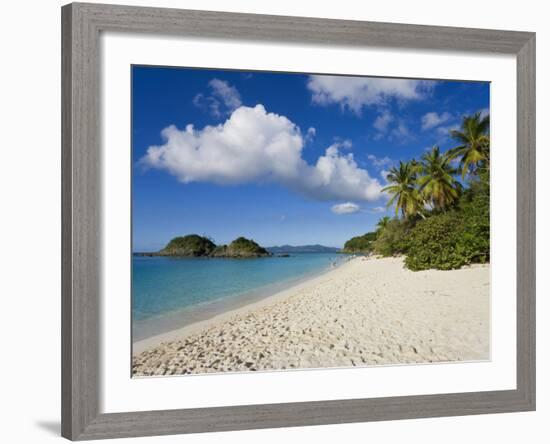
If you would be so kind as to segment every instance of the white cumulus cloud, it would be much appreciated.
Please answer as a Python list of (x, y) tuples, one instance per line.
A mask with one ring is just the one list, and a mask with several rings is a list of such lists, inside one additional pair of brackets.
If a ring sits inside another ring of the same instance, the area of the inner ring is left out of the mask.
[(420, 80), (356, 77), (313, 75), (309, 77), (307, 85), (312, 94), (313, 102), (321, 105), (338, 104), (343, 108), (347, 108), (357, 113), (361, 112), (362, 107), (372, 105), (381, 105), (387, 103), (390, 99), (405, 100), (415, 100), (424, 98), (433, 87), (434, 83)]
[(336, 204), (331, 207), (331, 211), (336, 214), (342, 215), (343, 214), (350, 214), (358, 212), (360, 209), (359, 205), (356, 204), (351, 202), (345, 202), (347, 203)]
[(360, 168), (357, 164), (352, 153), (342, 154), (339, 149), (347, 147), (347, 143), (336, 143), (327, 148), (324, 156), (319, 157), (315, 165), (302, 169), (297, 188), (309, 196), (319, 200), (345, 200), (343, 199), (373, 201), (385, 196), (381, 191), (382, 187), (379, 181), (369, 175), (368, 171)]
[(430, 129), (440, 125), (446, 122), (452, 118), (451, 114), (447, 112), (444, 112), (440, 114), (436, 112), (427, 112), (421, 119), (421, 126), (422, 130)]
[(379, 180), (370, 176), (367, 170), (360, 168), (351, 153), (341, 153), (347, 142), (335, 142), (311, 165), (302, 158), (305, 139), (297, 125), (284, 116), (267, 112), (262, 104), (254, 107), (242, 106), (236, 109), (223, 124), (196, 129), (191, 124), (180, 130), (172, 125), (161, 131), (165, 144), (149, 147), (146, 154), (139, 162), (144, 167), (167, 171), (183, 183), (198, 182), (208, 182), (218, 184), (277, 183), (315, 200), (341, 200), (374, 201), (383, 196)]

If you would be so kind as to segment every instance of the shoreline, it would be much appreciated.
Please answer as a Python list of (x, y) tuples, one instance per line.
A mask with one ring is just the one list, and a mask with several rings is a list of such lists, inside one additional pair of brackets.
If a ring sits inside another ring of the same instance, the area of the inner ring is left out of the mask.
[[(199, 330), (221, 322), (235, 315), (247, 313), (247, 311), (257, 309), (283, 298), (309, 284), (315, 285), (318, 280), (329, 274), (338, 270), (359, 257), (350, 257), (338, 264), (333, 268), (324, 269), (304, 276), (292, 279), (285, 283), (277, 284), (273, 284), (266, 287), (273, 287), (271, 292), (267, 289), (267, 293), (261, 292), (265, 287), (251, 291), (250, 294), (240, 295), (236, 298), (238, 301), (229, 301), (222, 299), (208, 303), (215, 304), (218, 302), (234, 303), (232, 308), (227, 309), (222, 312), (197, 321), (140, 339), (132, 343), (132, 356), (133, 356), (164, 342), (173, 340), (190, 335)], [(168, 314), (164, 316), (168, 317), (172, 316), (178, 317), (177, 312), (174, 315)], [(279, 286), (283, 288), (274, 289)], [(244, 303), (239, 304), (239, 300)]]
[(414, 272), (403, 268), (403, 258), (375, 258), (357, 257), (325, 273), (258, 301), (199, 322), (133, 344), (132, 376), (174, 375), (222, 372), (297, 369), (465, 361), (481, 361), (490, 359), (490, 265), (476, 265), (450, 271), (432, 270)]

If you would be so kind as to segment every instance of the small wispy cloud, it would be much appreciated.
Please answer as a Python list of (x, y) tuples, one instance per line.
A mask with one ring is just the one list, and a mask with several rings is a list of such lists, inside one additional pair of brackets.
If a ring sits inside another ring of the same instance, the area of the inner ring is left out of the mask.
[(386, 208), (382, 206), (371, 207), (363, 208), (356, 204), (351, 202), (345, 202), (347, 203), (338, 204), (331, 207), (331, 211), (336, 214), (340, 215), (353, 214), (359, 212), (365, 213), (376, 214), (382, 213), (386, 211)]
[(414, 139), (414, 137), (410, 131), (405, 121), (401, 120), (396, 127), (392, 129), (388, 137), (389, 141), (394, 141), (392, 140), (403, 142)]
[(316, 128), (312, 127), (309, 127), (305, 135), (305, 142), (307, 143), (311, 143), (315, 137), (316, 135)]
[(333, 140), (333, 145), (338, 146), (339, 149), (344, 150), (351, 150), (353, 146), (353, 142), (349, 139), (345, 139), (341, 137), (334, 137)]
[(381, 114), (378, 115), (374, 121), (373, 126), (377, 132), (373, 135), (374, 140), (380, 140), (385, 138), (391, 142), (405, 142), (414, 139), (414, 137), (409, 128), (406, 120), (402, 118), (397, 119), (392, 113), (385, 109)]
[(376, 168), (382, 168), (390, 166), (393, 164), (393, 160), (390, 158), (386, 156), (382, 157), (378, 157), (370, 153), (367, 157)]
[(450, 136), (450, 132), (454, 130), (458, 130), (461, 126), (458, 124), (452, 124), (454, 125), (442, 126), (441, 126), (436, 129), (436, 133), (441, 137), (448, 137)]
[(208, 84), (210, 90), (210, 94), (206, 95), (202, 93), (197, 94), (193, 100), (193, 104), (199, 108), (209, 112), (213, 117), (218, 118), (231, 114), (231, 113), (242, 105), (240, 94), (236, 88), (225, 81), (214, 78)]
[(436, 112), (428, 112), (422, 116), (421, 121), (421, 129), (425, 131), (426, 130), (436, 127), (450, 120), (452, 117), (451, 113), (445, 112), (439, 114)]
[(383, 133), (387, 132), (389, 124), (394, 120), (394, 118), (392, 114), (387, 110), (385, 110), (379, 115), (378, 115), (373, 124), (373, 127), (380, 132)]
[(232, 111), (237, 108), (242, 104), (239, 92), (237, 90), (234, 86), (229, 85), (227, 81), (220, 80), (215, 78), (208, 83), (212, 90), (212, 94), (220, 99), (226, 107)]
[(345, 203), (337, 204), (332, 206), (331, 209), (332, 212), (339, 215), (350, 214), (356, 213), (356, 212), (360, 211), (360, 207), (356, 204), (351, 202), (347, 202)]
[(374, 207), (366, 209), (367, 212), (375, 214), (377, 213), (381, 213), (386, 211), (386, 208), (381, 206), (376, 206), (378, 207)]

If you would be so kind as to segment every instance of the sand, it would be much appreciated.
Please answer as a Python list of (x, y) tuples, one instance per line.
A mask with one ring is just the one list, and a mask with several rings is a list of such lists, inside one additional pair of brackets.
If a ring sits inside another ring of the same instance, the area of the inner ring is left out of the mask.
[(433, 270), (413, 272), (403, 268), (403, 258), (385, 258), (371, 259), (360, 257), (351, 260), (336, 269), (258, 302), (193, 325), (135, 343), (132, 369), (134, 376), (169, 375), (235, 371), (282, 370), (286, 369), (488, 360), (490, 356), (490, 266), (474, 266), (452, 271)]

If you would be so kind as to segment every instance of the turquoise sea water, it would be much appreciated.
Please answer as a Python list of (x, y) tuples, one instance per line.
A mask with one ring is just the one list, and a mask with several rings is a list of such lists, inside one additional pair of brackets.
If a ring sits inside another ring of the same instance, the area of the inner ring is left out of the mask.
[(211, 317), (222, 312), (259, 299), (291, 285), (302, 279), (320, 273), (346, 259), (343, 255), (328, 253), (302, 253), (284, 257), (257, 258), (253, 259), (138, 257), (132, 258), (132, 316), (134, 341)]

